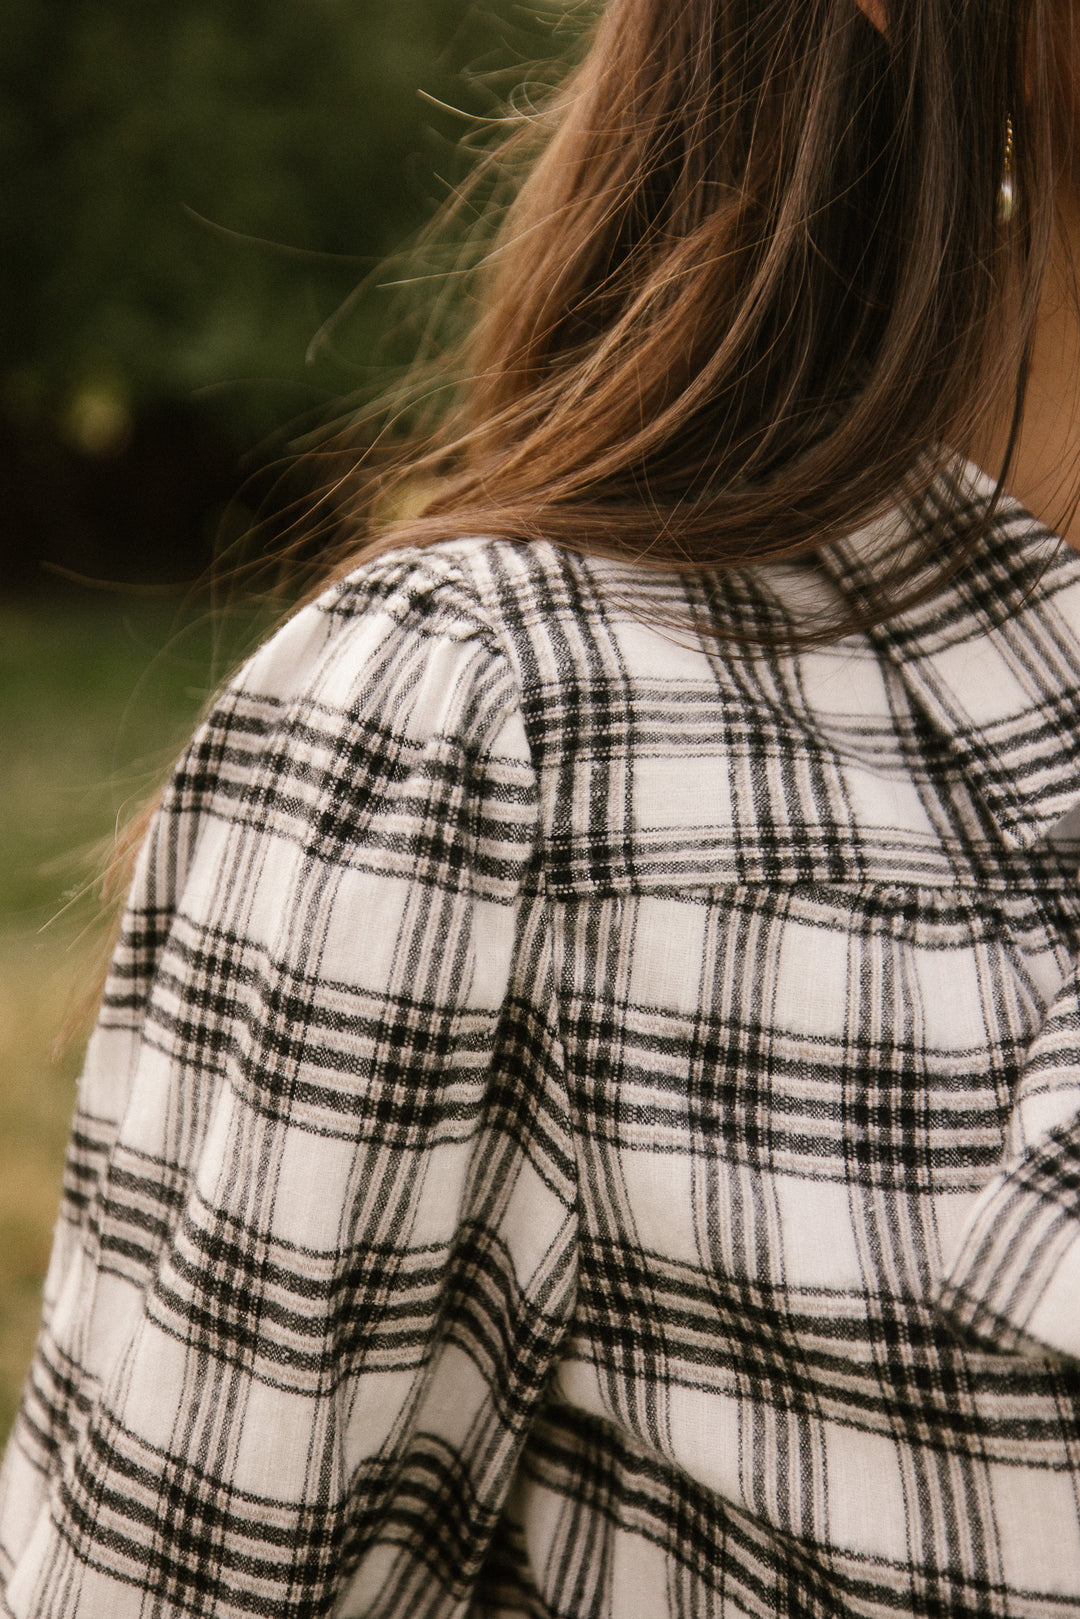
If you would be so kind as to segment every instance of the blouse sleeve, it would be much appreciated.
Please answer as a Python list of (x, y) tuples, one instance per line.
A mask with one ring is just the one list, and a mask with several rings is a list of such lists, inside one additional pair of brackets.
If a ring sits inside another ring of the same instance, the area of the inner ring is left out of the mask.
[(19, 1619), (194, 1615), (443, 1614), (467, 1601), (571, 1308), (576, 1268), (573, 1160), (553, 995), (550, 938), (536, 852), (536, 790), (513, 675), (468, 588), (446, 560), (404, 555), (372, 565), (293, 618), (229, 687), (179, 765), (144, 848), (81, 1086), (39, 1345), (0, 1481), (0, 1605)]
[(1014, 1091), (1002, 1166), (972, 1201), (966, 1222), (957, 1231), (938, 1303), (950, 1325), (985, 1349), (1080, 1361), (1080, 964), (1075, 964), (1058, 991), (1026, 1053)]

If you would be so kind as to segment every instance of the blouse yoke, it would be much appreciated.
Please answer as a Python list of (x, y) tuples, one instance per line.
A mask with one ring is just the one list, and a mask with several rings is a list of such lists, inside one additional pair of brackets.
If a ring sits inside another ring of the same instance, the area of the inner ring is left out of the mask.
[[(577, 556), (548, 545), (477, 539), (382, 555), (327, 590), (259, 650), (216, 701), (175, 770), (141, 855), (80, 1088), (38, 1346), (0, 1478), (0, 1611), (6, 1619), (618, 1619), (1051, 1618), (1080, 1612), (1080, 561), (1007, 501), (962, 572), (904, 615), (825, 647), (732, 652), (725, 628), (782, 633), (816, 599), (858, 607), (884, 550), (910, 541), (903, 513), (806, 564), (716, 579)], [(984, 512), (990, 486), (964, 469), (937, 489), (937, 527), (957, 539)]]

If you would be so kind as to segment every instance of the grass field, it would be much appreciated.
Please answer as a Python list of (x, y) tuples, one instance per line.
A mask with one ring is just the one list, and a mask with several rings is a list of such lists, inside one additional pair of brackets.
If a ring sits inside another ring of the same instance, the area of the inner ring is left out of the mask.
[(111, 595), (59, 604), (0, 604), (0, 734), (4, 767), (0, 774), (0, 1437), (7, 1432), (32, 1346), (80, 1054), (76, 1042), (59, 1054), (52, 1048), (67, 1015), (92, 982), (100, 947), (99, 897), (93, 884), (119, 823), (154, 789), (214, 687), (259, 633), (254, 614), (217, 618), (163, 600)]

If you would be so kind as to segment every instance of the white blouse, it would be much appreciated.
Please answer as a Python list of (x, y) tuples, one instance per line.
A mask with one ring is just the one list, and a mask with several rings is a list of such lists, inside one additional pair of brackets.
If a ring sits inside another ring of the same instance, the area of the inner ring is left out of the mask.
[[(288, 622), (225, 690), (179, 764), (143, 852), (80, 1093), (39, 1345), (0, 1481), (0, 1610), (7, 1619), (530, 1616), (537, 1619), (740, 1619), (744, 1616), (1080, 1615), (1080, 841), (1065, 819), (1080, 806), (1080, 560), (1008, 505), (961, 576), (885, 626), (815, 650), (734, 654), (711, 636), (726, 625), (781, 629), (823, 590), (852, 605), (865, 598), (869, 545), (905, 542), (901, 518), (809, 565), (718, 580), (578, 558), (546, 545), (476, 540), (389, 555), (362, 567)], [(978, 515), (987, 487), (961, 479), (938, 490), (943, 544)]]

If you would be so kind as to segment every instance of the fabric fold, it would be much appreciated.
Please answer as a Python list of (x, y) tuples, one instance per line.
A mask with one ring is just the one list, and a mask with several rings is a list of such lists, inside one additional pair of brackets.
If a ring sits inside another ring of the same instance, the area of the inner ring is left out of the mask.
[(1074, 967), (1052, 1004), (1025, 1060), (1009, 1122), (1003, 1167), (977, 1197), (953, 1255), (949, 1257), (937, 1304), (953, 1325), (996, 1349), (1080, 1358), (1080, 969)]

